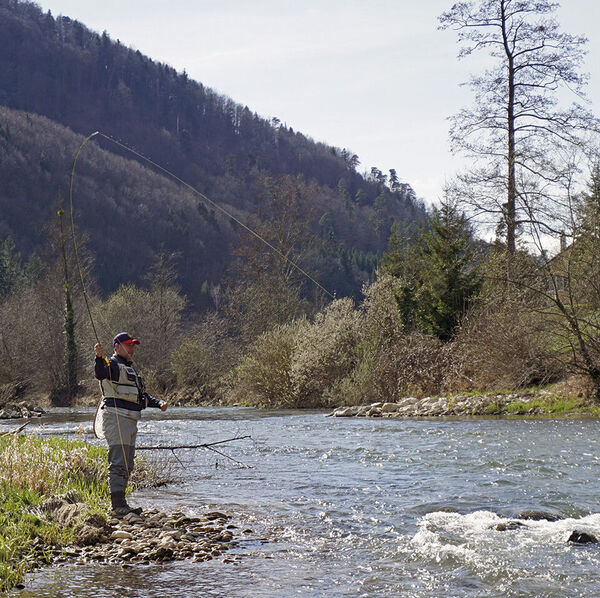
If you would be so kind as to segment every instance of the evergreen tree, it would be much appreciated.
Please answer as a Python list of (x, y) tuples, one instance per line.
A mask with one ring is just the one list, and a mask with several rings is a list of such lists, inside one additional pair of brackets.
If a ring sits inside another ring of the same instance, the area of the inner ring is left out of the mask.
[(401, 279), (404, 283), (396, 296), (397, 305), (406, 331), (415, 330), (436, 336), (445, 341), (451, 339), (459, 322), (481, 285), (481, 277), (478, 270), (471, 229), (464, 215), (458, 212), (454, 205), (445, 202), (439, 209), (435, 209), (428, 221), (428, 228), (420, 231), (412, 244), (395, 233), (390, 239), (388, 251), (384, 255), (381, 264), (381, 273), (389, 273)]

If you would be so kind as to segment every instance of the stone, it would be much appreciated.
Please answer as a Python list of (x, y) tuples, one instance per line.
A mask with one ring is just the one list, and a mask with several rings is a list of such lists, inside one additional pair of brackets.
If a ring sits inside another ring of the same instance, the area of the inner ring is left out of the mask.
[(558, 521), (562, 518), (555, 514), (549, 512), (539, 511), (525, 511), (520, 514), (518, 518), (524, 520), (530, 520), (535, 521), (546, 520), (552, 522)]
[(341, 408), (337, 409), (333, 412), (333, 416), (336, 417), (349, 417), (353, 415), (351, 412), (350, 408), (345, 407), (347, 408)]
[(164, 546), (158, 546), (154, 551), (150, 553), (149, 557), (154, 560), (157, 559), (169, 559), (173, 557), (173, 551), (170, 547)]
[(391, 413), (396, 412), (398, 408), (398, 404), (394, 403), (391, 403), (387, 402), (389, 403), (384, 403), (381, 407), (381, 412), (384, 413)]
[(230, 517), (220, 512), (214, 511), (215, 512), (210, 512), (205, 514), (204, 517), (206, 520), (212, 521), (217, 519), (221, 519), (228, 520), (229, 518)]
[(111, 534), (110, 538), (111, 540), (122, 539), (131, 539), (133, 538), (133, 534), (124, 530), (116, 530)]
[(525, 526), (524, 525), (523, 523), (518, 521), (507, 521), (509, 522), (501, 523), (497, 524), (494, 528), (495, 530), (500, 531), (505, 531), (518, 529)]
[(594, 543), (598, 543), (598, 539), (594, 535), (583, 532), (576, 530), (574, 530), (569, 537), (567, 541), (572, 543), (583, 544)]
[(104, 530), (100, 528), (93, 526), (88, 525), (84, 525), (76, 532), (74, 540), (76, 545), (81, 546), (95, 545), (102, 541), (104, 537)]

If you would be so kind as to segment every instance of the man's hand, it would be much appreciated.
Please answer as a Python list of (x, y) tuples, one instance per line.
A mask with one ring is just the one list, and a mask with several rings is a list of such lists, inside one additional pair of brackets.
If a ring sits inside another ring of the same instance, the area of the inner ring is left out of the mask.
[(161, 411), (165, 412), (167, 409), (167, 403), (164, 401), (162, 401), (160, 407)]
[(97, 357), (98, 357), (102, 358), (104, 355), (103, 347), (101, 343), (100, 344), (99, 342), (95, 344), (94, 349)]

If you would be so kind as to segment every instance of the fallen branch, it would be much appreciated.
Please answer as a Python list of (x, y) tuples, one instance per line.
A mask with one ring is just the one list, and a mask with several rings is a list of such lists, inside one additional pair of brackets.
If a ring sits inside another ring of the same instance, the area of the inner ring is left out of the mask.
[(185, 449), (208, 448), (217, 445), (225, 443), (244, 439), (251, 438), (250, 434), (245, 436), (241, 436), (215, 442), (202, 444), (190, 445), (158, 446), (142, 446), (136, 447), (136, 451), (139, 450), (166, 450)]
[(20, 433), (30, 422), (28, 421), (19, 427), (13, 430), (7, 431), (0, 434), (0, 437), (13, 434), (14, 435), (16, 435)]

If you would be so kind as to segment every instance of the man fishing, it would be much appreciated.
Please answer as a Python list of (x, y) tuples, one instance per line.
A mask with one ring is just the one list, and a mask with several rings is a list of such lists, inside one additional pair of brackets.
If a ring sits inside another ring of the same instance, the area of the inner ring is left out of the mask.
[(133, 366), (133, 357), (136, 346), (141, 343), (126, 332), (121, 332), (113, 338), (114, 354), (109, 358), (105, 358), (102, 343), (95, 344), (95, 376), (99, 381), (102, 394), (102, 431), (107, 441), (109, 449), (108, 453), (109, 469), (108, 480), (113, 514), (118, 517), (123, 517), (129, 513), (141, 514), (142, 508), (131, 508), (125, 498), (128, 481), (134, 466), (135, 445), (137, 430), (137, 422), (141, 419), (141, 410), (147, 407), (159, 408), (164, 412), (167, 408), (167, 403), (148, 394), (145, 390), (143, 381)]

